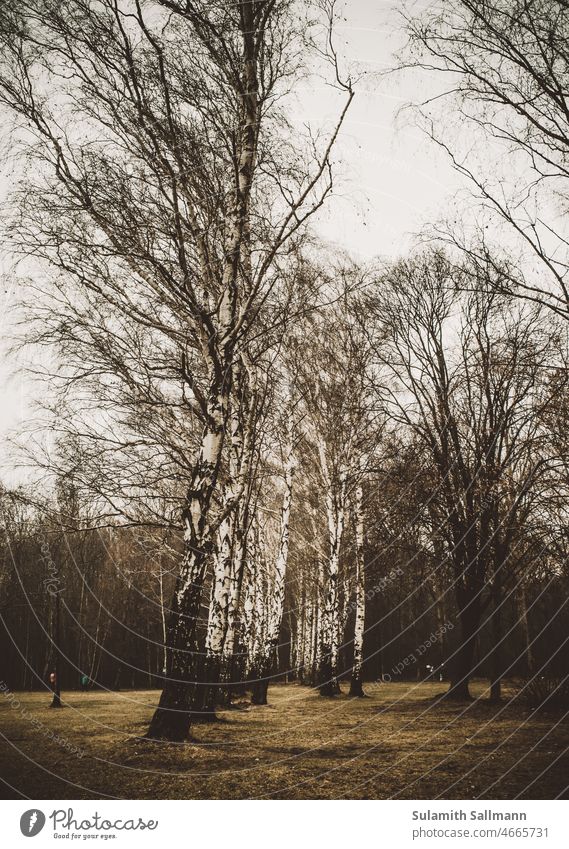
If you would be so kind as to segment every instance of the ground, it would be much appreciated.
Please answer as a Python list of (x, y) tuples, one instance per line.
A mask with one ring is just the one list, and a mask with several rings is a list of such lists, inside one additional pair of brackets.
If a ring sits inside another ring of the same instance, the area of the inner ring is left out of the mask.
[(155, 691), (65, 693), (66, 708), (51, 711), (46, 693), (5, 693), (0, 696), (0, 775), (5, 783), (4, 798), (62, 799), (97, 798), (366, 798), (445, 798), (460, 799), (569, 798), (569, 725), (561, 713), (537, 713), (516, 701), (506, 701), (497, 707), (481, 697), (483, 683), (474, 684), (475, 702), (456, 704), (436, 700), (444, 685), (429, 683), (367, 684), (368, 699), (352, 699), (345, 695), (326, 701), (310, 689), (291, 684), (270, 687), (268, 707), (244, 707), (221, 713), (217, 724), (194, 726), (194, 739), (186, 744), (158, 744), (141, 740), (159, 694)]

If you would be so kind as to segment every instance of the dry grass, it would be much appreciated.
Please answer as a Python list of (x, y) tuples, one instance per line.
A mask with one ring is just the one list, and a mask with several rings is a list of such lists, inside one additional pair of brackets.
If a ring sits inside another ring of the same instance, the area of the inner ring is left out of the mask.
[[(561, 713), (535, 714), (515, 701), (494, 707), (481, 698), (470, 704), (454, 705), (434, 699), (444, 685), (433, 683), (416, 685), (399, 683), (366, 686), (370, 698), (324, 700), (309, 689), (293, 685), (272, 687), (269, 692), (270, 706), (224, 712), (217, 724), (194, 727), (195, 740), (184, 745), (151, 743), (140, 740), (157, 699), (156, 691), (66, 693), (67, 708), (60, 711), (49, 710), (46, 694), (16, 694), (19, 706), (0, 696), (0, 775), (14, 790), (5, 787), (5, 797), (56, 798), (439, 798), (568, 798), (565, 787), (569, 781), (569, 727)], [(80, 758), (49, 737), (56, 733), (83, 752)], [(482, 684), (473, 687), (480, 696)]]

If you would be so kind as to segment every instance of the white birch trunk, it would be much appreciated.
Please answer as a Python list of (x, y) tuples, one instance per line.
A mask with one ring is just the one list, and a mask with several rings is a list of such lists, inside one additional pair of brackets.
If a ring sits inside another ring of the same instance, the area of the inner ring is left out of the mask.
[(321, 618), (321, 603), (319, 598), (317, 605), (313, 607), (312, 614), (312, 628), (310, 648), (310, 659), (311, 681), (313, 685), (316, 683), (320, 667), (321, 657), (321, 642), (320, 638)]
[[(237, 127), (238, 151), (235, 158), (236, 180), (231, 207), (228, 213), (221, 284), (221, 295), (217, 315), (216, 337), (213, 341), (208, 326), (204, 323), (201, 328), (203, 357), (210, 370), (211, 379), (205, 429), (194, 467), (183, 515), (186, 548), (174, 596), (168, 638), (170, 647), (167, 674), (159, 705), (151, 721), (147, 737), (177, 741), (186, 739), (190, 728), (192, 691), (190, 684), (196, 664), (195, 657), (196, 624), (199, 611), (207, 557), (213, 547), (212, 530), (209, 524), (211, 502), (216, 485), (227, 418), (234, 354), (238, 324), (236, 320), (239, 269), (243, 238), (249, 223), (251, 190), (256, 162), (256, 151), (259, 126), (257, 60), (255, 45), (253, 3), (243, 3), (241, 29), (243, 44), (241, 72), (243, 94)], [(205, 267), (201, 272), (206, 280), (211, 269)]]
[(253, 488), (253, 478), (255, 414), (258, 383), (256, 368), (251, 364), (246, 352), (241, 352), (241, 362), (238, 373), (242, 392), (247, 391), (246, 400), (241, 396), (241, 417), (234, 420), (232, 430), (232, 462), (230, 470), (233, 481), (233, 492), (240, 491), (240, 498), (232, 518), (232, 555), (228, 578), (229, 589), (222, 655), (227, 670), (231, 665), (235, 647), (237, 624), (242, 592), (249, 525), (250, 505)]
[(232, 562), (229, 577), (229, 590), (227, 616), (227, 621), (223, 646), (223, 657), (226, 664), (230, 662), (234, 652), (239, 607), (243, 584), (243, 573), (245, 553), (245, 537), (242, 524), (237, 516), (233, 539), (234, 544)]
[(269, 681), (270, 675), (278, 660), (278, 651), (279, 637), (284, 610), (286, 570), (288, 559), (290, 515), (291, 511), (295, 463), (293, 451), (293, 436), (291, 431), (285, 464), (285, 487), (283, 497), (277, 552), (270, 582), (270, 592), (266, 601), (267, 617), (266, 640), (262, 656), (259, 661), (257, 671), (258, 681), (253, 693), (253, 704), (266, 704)]
[(341, 582), (342, 592), (338, 594), (337, 640), (336, 657), (336, 669), (339, 665), (340, 652), (344, 643), (349, 606), (350, 596), (350, 574), (344, 569), (344, 574)]
[(164, 589), (164, 572), (162, 566), (162, 559), (160, 559), (159, 572), (159, 585), (160, 607), (163, 642), (163, 674), (166, 674), (167, 668), (167, 627), (165, 610)]
[(268, 630), (267, 604), (269, 593), (268, 577), (263, 548), (260, 544), (257, 549), (257, 562), (256, 577), (254, 589), (254, 601), (252, 618), (253, 622), (252, 635), (252, 646), (251, 650), (253, 665), (255, 672), (264, 657)]
[[(233, 559), (234, 543), (235, 509), (227, 513), (217, 532), (217, 542), (214, 560), (213, 581), (205, 648), (210, 667), (220, 664), (228, 627), (232, 592), (235, 584), (233, 579), (234, 565)], [(225, 488), (223, 504), (224, 511), (228, 511), (238, 492), (238, 479), (243, 448), (241, 413), (235, 398), (231, 418), (231, 440), (230, 447), (229, 480)]]
[(194, 693), (191, 683), (199, 678), (196, 631), (208, 556), (212, 546), (212, 530), (209, 523), (211, 503), (216, 486), (223, 444), (223, 435), (228, 409), (228, 382), (223, 382), (213, 387), (206, 425), (204, 429), (183, 513), (185, 550), (174, 594), (168, 626), (167, 642), (169, 647), (165, 682), (158, 707), (153, 716), (147, 735), (152, 739), (185, 740), (189, 731)]
[(270, 622), (268, 637), (268, 648), (271, 653), (277, 646), (284, 608), (285, 594), (285, 582), (288, 557), (290, 515), (291, 511), (293, 488), (293, 479), (295, 467), (292, 444), (288, 448), (288, 454), (285, 466), (285, 488), (282, 507), (278, 552), (275, 563), (275, 572)]
[(326, 505), (329, 535), (329, 555), (326, 579), (325, 599), (321, 635), (320, 669), (319, 680), (321, 694), (329, 696), (340, 691), (337, 681), (339, 645), (339, 599), (338, 584), (339, 562), (345, 515), (346, 473), (344, 469), (340, 470), (338, 485), (334, 485), (328, 467), (325, 444), (320, 440), (319, 449), (322, 473), (327, 485)]
[(363, 493), (361, 484), (357, 485), (355, 496), (355, 583), (356, 595), (355, 602), (356, 606), (355, 615), (353, 661), (352, 676), (350, 690), (350, 695), (360, 697), (364, 695), (362, 684), (363, 646), (365, 627), (365, 598), (364, 545)]
[(251, 672), (253, 659), (254, 637), (254, 624), (255, 598), (257, 579), (256, 570), (257, 564), (253, 552), (255, 547), (251, 545), (249, 560), (245, 580), (245, 590), (243, 608), (243, 627), (246, 656), (244, 672), (247, 676)]
[(297, 676), (301, 683), (305, 681), (306, 675), (307, 636), (309, 629), (309, 624), (308, 620), (309, 614), (306, 589), (306, 581), (303, 574), (300, 575), (300, 584), (299, 615), (297, 615), (296, 642), (296, 651), (295, 664)]

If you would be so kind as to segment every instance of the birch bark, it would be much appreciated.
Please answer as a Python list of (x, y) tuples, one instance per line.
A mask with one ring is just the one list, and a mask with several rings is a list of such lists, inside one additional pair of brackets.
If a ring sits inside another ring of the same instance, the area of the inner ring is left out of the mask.
[(253, 704), (266, 704), (270, 675), (278, 660), (278, 651), (279, 635), (284, 611), (285, 593), (285, 581), (288, 557), (290, 516), (292, 501), (295, 464), (293, 449), (293, 441), (291, 437), (287, 452), (287, 456), (285, 464), (285, 487), (281, 512), (280, 530), (278, 548), (274, 570), (274, 581), (272, 589), (272, 598), (270, 602), (266, 644), (264, 650), (264, 655), (260, 665), (258, 682), (253, 694)]
[(210, 517), (211, 502), (216, 485), (221, 459), (224, 434), (228, 418), (235, 340), (240, 249), (249, 223), (251, 186), (256, 163), (256, 150), (259, 121), (258, 108), (258, 82), (256, 68), (255, 32), (252, 3), (241, 3), (243, 48), (242, 69), (242, 109), (238, 127), (239, 148), (236, 164), (237, 177), (232, 207), (228, 219), (218, 320), (217, 339), (205, 335), (203, 339), (203, 355), (212, 367), (207, 419), (183, 513), (185, 551), (174, 595), (168, 631), (169, 650), (167, 676), (159, 704), (148, 729), (148, 737), (178, 741), (186, 739), (190, 728), (193, 684), (196, 680), (196, 625), (200, 606), (207, 559), (214, 547)]
[(361, 484), (357, 485), (355, 496), (355, 575), (356, 595), (355, 602), (356, 606), (355, 615), (353, 659), (352, 675), (350, 689), (350, 696), (361, 697), (365, 696), (362, 684), (363, 646), (365, 627), (365, 587), (364, 556), (363, 552), (364, 546), (363, 492)]
[(319, 688), (321, 696), (332, 696), (341, 691), (337, 680), (338, 670), (339, 598), (338, 585), (339, 563), (341, 545), (344, 528), (346, 487), (346, 469), (340, 469), (338, 485), (334, 485), (327, 463), (325, 445), (320, 441), (319, 448), (322, 472), (327, 486), (326, 504), (329, 536), (329, 556), (327, 568), (324, 606), (321, 629), (321, 641), (319, 665)]
[(151, 739), (185, 740), (189, 732), (195, 683), (198, 671), (198, 655), (196, 641), (196, 629), (208, 556), (212, 553), (213, 546), (211, 529), (208, 523), (212, 498), (218, 476), (223, 440), (223, 429), (227, 416), (228, 390), (222, 385), (211, 408), (210, 420), (204, 430), (197, 460), (183, 513), (185, 550), (172, 601), (167, 630), (167, 668), (165, 682), (158, 707), (152, 719), (147, 735)]

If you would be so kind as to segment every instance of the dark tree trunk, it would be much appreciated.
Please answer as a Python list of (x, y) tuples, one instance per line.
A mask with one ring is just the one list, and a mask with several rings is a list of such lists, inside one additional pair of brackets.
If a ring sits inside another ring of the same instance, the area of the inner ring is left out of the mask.
[(252, 692), (251, 703), (255, 705), (264, 705), (268, 704), (268, 696), (269, 678), (265, 677), (257, 680), (254, 682)]
[(53, 696), (50, 708), (62, 708), (60, 678), (61, 668), (61, 619), (60, 612), (61, 608), (59, 588), (55, 592), (55, 629), (54, 641), (55, 645), (54, 662), (54, 666), (55, 680), (53, 686)]
[(187, 550), (186, 555), (186, 565), (181, 570), (177, 582), (167, 628), (168, 658), (168, 667), (158, 707), (153, 716), (146, 736), (150, 739), (158, 739), (180, 742), (186, 740), (190, 730), (195, 692), (195, 683), (198, 679), (199, 665), (197, 661), (199, 656), (196, 643), (196, 629), (201, 600), (204, 576), (206, 555), (205, 551), (195, 551)]
[(230, 708), (236, 684), (239, 690), (242, 686), (245, 675), (245, 665), (246, 649), (244, 639), (244, 633), (242, 623), (236, 621), (235, 626), (235, 636), (233, 646), (233, 650), (229, 659), (226, 663), (226, 676), (225, 685), (221, 690), (220, 696), (224, 705)]
[(256, 671), (256, 679), (253, 683), (251, 702), (256, 705), (266, 705), (268, 702), (268, 690), (270, 682), (270, 678), (272, 671), (276, 666), (276, 647), (269, 652), (269, 657), (261, 660)]
[(362, 684), (361, 676), (353, 674), (351, 680), (349, 694), (350, 696), (362, 698), (365, 697)]
[(502, 584), (501, 571), (499, 570), (495, 573), (492, 591), (493, 604), (492, 623), (492, 629), (491, 629), (493, 645), (490, 658), (490, 673), (491, 679), (490, 700), (496, 702), (501, 700), (502, 652)]
[(332, 660), (330, 647), (326, 646), (322, 646), (321, 653), (321, 660), (319, 665), (318, 684), (319, 694), (324, 697), (332, 697), (342, 693), (332, 669)]
[(207, 723), (217, 721), (216, 708), (219, 701), (219, 684), (221, 676), (221, 659), (217, 657), (210, 657), (203, 660), (196, 685), (193, 699), (191, 721), (195, 723)]
[(524, 582), (520, 581), (517, 588), (516, 598), (518, 615), (518, 620), (522, 633), (522, 637), (524, 649), (523, 662), (522, 668), (524, 676), (531, 677), (534, 665), (533, 660), (532, 643), (529, 625), (528, 616), (527, 602)]
[(461, 643), (456, 653), (453, 672), (449, 689), (446, 694), (447, 699), (460, 701), (472, 699), (469, 689), (469, 681), (473, 674), (474, 658), (477, 634), (480, 618), (480, 607), (479, 598), (473, 594), (468, 603), (459, 612), (461, 628)]
[[(167, 626), (167, 666), (163, 691), (146, 736), (150, 739), (162, 739), (180, 743), (188, 737), (191, 723), (193, 702), (200, 669), (197, 641), (197, 625), (208, 558), (213, 550), (212, 532), (207, 522), (220, 465), (224, 432), (227, 421), (228, 398), (232, 371), (227, 368), (214, 381), (210, 388), (210, 420), (204, 429), (199, 453), (188, 492), (182, 518), (185, 526), (185, 552), (176, 584)], [(225, 362), (228, 367), (231, 359), (227, 357)]]

